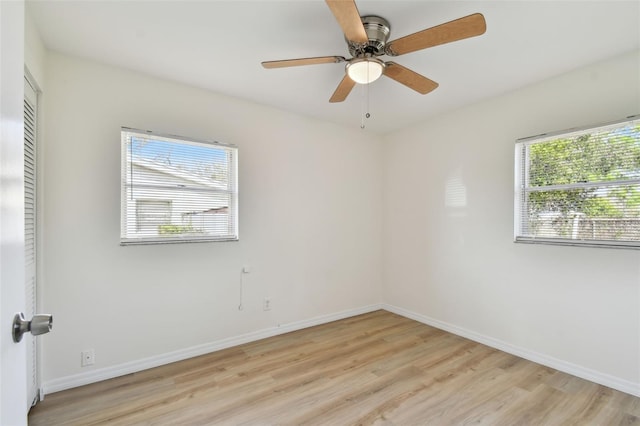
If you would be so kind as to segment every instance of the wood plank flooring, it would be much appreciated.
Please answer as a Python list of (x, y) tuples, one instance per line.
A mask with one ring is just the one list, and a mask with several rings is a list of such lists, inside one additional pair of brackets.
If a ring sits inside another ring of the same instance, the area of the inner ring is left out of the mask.
[(29, 425), (297, 425), (301, 424), (348, 425), (640, 425), (640, 399), (525, 360), (385, 311), (371, 313), (247, 344), (145, 371), (49, 395), (30, 412)]

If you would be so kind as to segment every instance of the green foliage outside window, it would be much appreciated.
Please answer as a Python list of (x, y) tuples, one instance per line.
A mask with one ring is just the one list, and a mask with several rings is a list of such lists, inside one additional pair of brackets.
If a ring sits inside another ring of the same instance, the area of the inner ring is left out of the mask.
[(164, 225), (159, 225), (158, 229), (159, 235), (190, 234), (196, 233), (201, 231), (195, 229), (193, 226), (189, 225), (183, 226), (179, 225), (167, 224), (162, 224)]
[(518, 182), (520, 204), (516, 211), (516, 241), (525, 241), (535, 239), (568, 240), (574, 241), (629, 242), (635, 247), (640, 238), (640, 123), (632, 120), (587, 130), (568, 132), (553, 138), (543, 136), (519, 143), (518, 148), (519, 169)]
[(589, 217), (619, 218), (624, 217), (640, 217), (640, 191), (637, 184), (613, 186), (603, 189), (599, 184), (614, 181), (622, 181), (640, 178), (640, 126), (636, 126), (623, 133), (618, 131), (596, 134), (586, 134), (573, 139), (559, 139), (529, 146), (529, 187), (536, 187), (588, 183), (595, 185), (588, 187), (559, 190), (537, 191), (529, 193), (529, 213), (534, 214), (541, 212), (581, 213)]

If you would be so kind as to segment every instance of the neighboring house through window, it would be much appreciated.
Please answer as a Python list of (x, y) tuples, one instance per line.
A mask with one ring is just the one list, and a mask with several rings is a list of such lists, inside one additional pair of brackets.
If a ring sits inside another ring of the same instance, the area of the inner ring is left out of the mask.
[(164, 225), (170, 225), (172, 217), (171, 213), (172, 201), (170, 200), (158, 200), (136, 199), (136, 232), (146, 234), (159, 233)]

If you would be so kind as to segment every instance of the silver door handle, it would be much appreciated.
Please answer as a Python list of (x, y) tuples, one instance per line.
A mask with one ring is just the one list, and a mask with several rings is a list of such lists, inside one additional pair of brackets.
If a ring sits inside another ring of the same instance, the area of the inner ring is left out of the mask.
[(13, 341), (17, 343), (21, 341), (23, 334), (30, 331), (34, 336), (44, 334), (50, 332), (52, 329), (53, 316), (49, 314), (42, 314), (34, 315), (31, 321), (26, 321), (22, 312), (15, 314), (13, 323), (12, 332)]

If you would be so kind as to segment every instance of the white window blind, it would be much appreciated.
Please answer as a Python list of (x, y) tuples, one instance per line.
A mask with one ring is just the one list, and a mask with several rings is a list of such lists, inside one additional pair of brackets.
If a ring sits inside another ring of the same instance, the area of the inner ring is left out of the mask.
[(515, 226), (515, 241), (519, 242), (640, 248), (640, 116), (634, 116), (615, 123), (582, 129), (537, 136), (519, 140), (516, 145)]
[(121, 244), (139, 244), (238, 240), (237, 148), (215, 142), (208, 142), (126, 128), (122, 128), (122, 183)]

